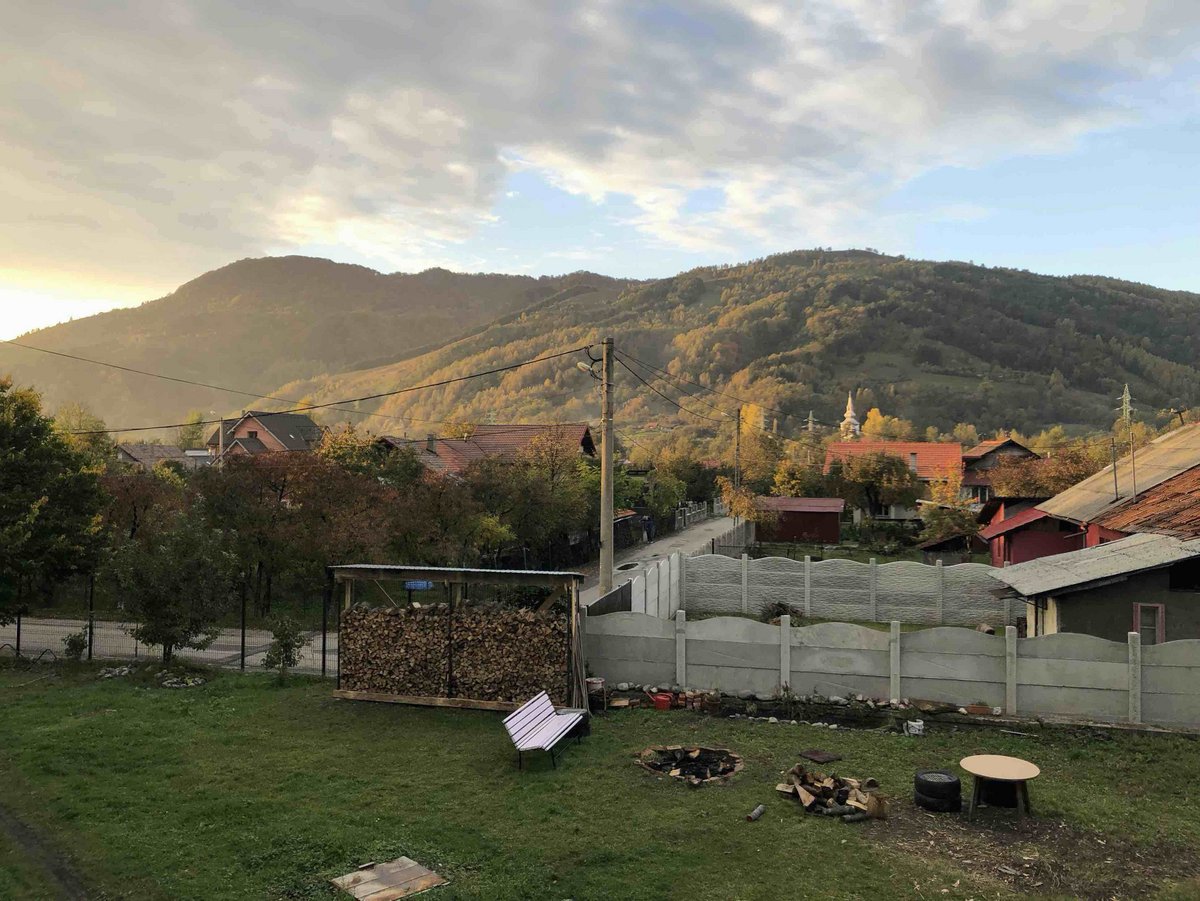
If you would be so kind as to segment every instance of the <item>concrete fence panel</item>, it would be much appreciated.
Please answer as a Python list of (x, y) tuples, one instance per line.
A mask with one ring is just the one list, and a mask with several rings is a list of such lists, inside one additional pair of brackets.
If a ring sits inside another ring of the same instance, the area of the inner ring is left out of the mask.
[(888, 633), (853, 624), (841, 623), (823, 623), (791, 630), (791, 669), (789, 683), (791, 691), (799, 695), (818, 694), (829, 696), (844, 696), (861, 693), (871, 697), (886, 698), (888, 694), (890, 662)]
[(749, 573), (748, 586), (748, 610), (753, 615), (759, 615), (773, 604), (784, 604), (801, 611), (804, 604), (804, 562), (778, 557), (768, 557), (748, 562)]
[(1172, 641), (1161, 645), (1146, 646), (1141, 649), (1141, 712), (1143, 721), (1174, 724), (1200, 724), (1200, 639)]
[(639, 575), (630, 581), (631, 589), (631, 612), (642, 613), (646, 613), (646, 580), (644, 575)]
[(588, 616), (585, 621), (585, 662), (591, 671), (608, 679), (610, 683), (626, 681), (642, 684), (673, 684), (675, 680), (675, 626), (673, 622), (644, 614), (619, 612), (600, 616)]
[(835, 559), (810, 563), (809, 584), (809, 610), (812, 617), (837, 620), (863, 620), (869, 618), (871, 598), (870, 567), (850, 560)]
[(729, 691), (750, 690), (770, 697), (779, 693), (781, 628), (738, 617), (719, 617), (687, 624), (686, 668), (688, 684), (693, 687)]
[(1082, 634), (1058, 633), (1052, 635), (1021, 639), (1017, 643), (1017, 710), (1023, 714), (1070, 715), (1110, 720), (1127, 720), (1129, 705), (1128, 645)]
[(685, 583), (687, 594), (682, 600), (682, 607), (690, 613), (739, 613), (741, 608), (741, 560), (721, 555), (704, 555), (686, 560), (687, 572)]
[(1004, 707), (1006, 678), (1004, 638), (961, 628), (943, 627), (908, 633), (901, 636), (901, 691), (904, 697), (946, 701), (959, 704), (984, 703), (993, 707)]

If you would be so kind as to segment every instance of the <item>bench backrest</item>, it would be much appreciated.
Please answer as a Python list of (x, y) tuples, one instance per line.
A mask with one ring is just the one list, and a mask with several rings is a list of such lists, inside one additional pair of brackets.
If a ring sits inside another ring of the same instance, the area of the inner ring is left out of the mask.
[(523, 737), (535, 730), (549, 718), (556, 715), (553, 705), (547, 693), (542, 691), (504, 719), (504, 725), (514, 743), (520, 745)]

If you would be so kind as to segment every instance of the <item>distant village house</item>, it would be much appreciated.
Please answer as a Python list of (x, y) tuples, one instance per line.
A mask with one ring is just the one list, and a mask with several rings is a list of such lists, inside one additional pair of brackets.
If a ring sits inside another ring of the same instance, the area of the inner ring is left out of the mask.
[(207, 440), (208, 454), (214, 458), (230, 455), (254, 455), (282, 452), (310, 452), (316, 449), (325, 433), (308, 415), (296, 413), (274, 413), (248, 410), (240, 418), (224, 421)]

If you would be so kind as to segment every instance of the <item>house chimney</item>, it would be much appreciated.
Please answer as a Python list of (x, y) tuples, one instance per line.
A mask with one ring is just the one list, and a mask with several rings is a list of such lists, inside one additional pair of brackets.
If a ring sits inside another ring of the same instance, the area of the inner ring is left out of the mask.
[(427, 434), (426, 448), (427, 454), (436, 455), (436, 443), (437, 439), (434, 433)]
[(909, 453), (909, 468), (913, 473), (917, 472), (918, 468), (918, 453)]

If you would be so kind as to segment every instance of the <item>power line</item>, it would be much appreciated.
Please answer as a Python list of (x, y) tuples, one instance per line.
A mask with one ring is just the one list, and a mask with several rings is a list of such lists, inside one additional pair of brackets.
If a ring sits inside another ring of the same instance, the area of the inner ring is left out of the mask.
[(631, 356), (626, 355), (622, 352), (618, 350), (617, 357), (627, 356), (628, 359), (649, 370), (656, 373), (655, 377), (669, 384), (682, 394), (703, 404), (727, 417), (732, 417), (733, 414), (680, 387), (671, 377), (662, 371), (650, 366)]
[[(281, 411), (263, 411), (273, 415), (305, 412), (318, 409), (339, 408), (339, 405), (380, 399), (466, 381), (486, 376), (514, 370), (531, 364), (563, 357), (586, 349), (587, 345), (523, 361), (505, 366), (419, 385), (324, 403), (308, 404)], [(225, 418), (186, 423), (180, 423), (112, 429), (80, 430), (69, 432), (78, 435), (113, 434), (132, 432), (150, 431), (198, 425), (210, 425), (226, 422)]]
[(768, 407), (707, 386), (677, 376), (673, 376), (668, 372), (644, 361), (622, 350), (619, 355), (625, 356), (647, 368), (671, 378), (720, 396), (734, 400), (741, 404), (746, 404), (758, 406), (767, 411), (787, 417), (794, 415), (784, 411)]
[(722, 423), (724, 421), (714, 417), (708, 416), (689, 409), (681, 405), (675, 400), (657, 389), (621, 359), (620, 355), (616, 355), (617, 362), (647, 388), (683, 412), (690, 414), (699, 418), (714, 422)]

